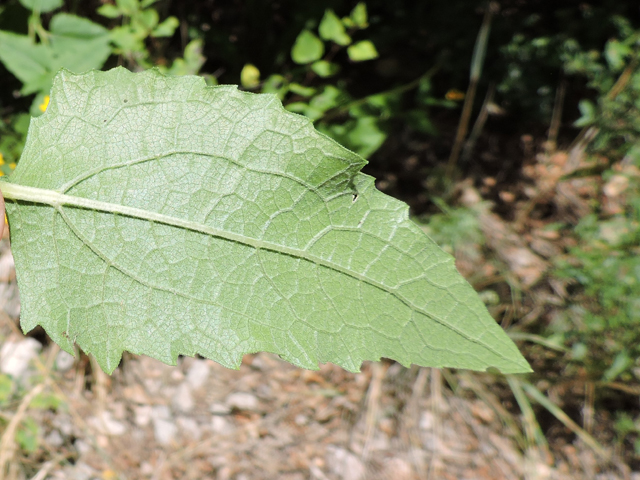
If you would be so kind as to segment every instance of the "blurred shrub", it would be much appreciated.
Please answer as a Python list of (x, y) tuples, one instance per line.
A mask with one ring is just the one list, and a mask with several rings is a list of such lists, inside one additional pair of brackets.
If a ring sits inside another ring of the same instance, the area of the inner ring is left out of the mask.
[(589, 376), (609, 381), (616, 379), (631, 380), (633, 367), (639, 366), (640, 352), (640, 170), (631, 166), (626, 169), (630, 173), (606, 172), (604, 178), (611, 181), (614, 176), (626, 179), (624, 212), (608, 217), (594, 213), (583, 218), (574, 230), (580, 242), (568, 251), (568, 256), (558, 261), (556, 275), (575, 281), (582, 288), (572, 306), (553, 321), (551, 328), (556, 334), (560, 334), (572, 349), (571, 359), (578, 365), (586, 366)]
[(567, 41), (564, 46), (563, 58), (565, 63), (565, 70), (568, 74), (581, 75), (588, 79), (587, 85), (597, 93), (596, 102), (586, 99), (579, 102), (581, 117), (575, 122), (576, 126), (585, 127), (593, 126), (599, 130), (593, 146), (611, 156), (624, 156), (630, 148), (640, 148), (640, 66), (638, 61), (640, 53), (640, 29), (633, 29), (628, 20), (621, 17), (613, 17), (612, 21), (616, 26), (618, 33), (617, 38), (611, 38), (606, 44), (603, 51), (599, 52), (594, 50), (583, 51), (575, 41)]
[(28, 95), (36, 93), (31, 109), (31, 115), (37, 115), (41, 113), (38, 108), (51, 88), (53, 77), (62, 67), (77, 72), (101, 68), (111, 53), (107, 29), (87, 19), (63, 12), (53, 15), (49, 23), (49, 30), (46, 30), (41, 22), (41, 13), (47, 13), (57, 9), (63, 4), (61, 0), (43, 0), (39, 1), (21, 0), (23, 6), (32, 10), (28, 23), (28, 36), (0, 29), (0, 60), (10, 72), (22, 82), (21, 94)]
[(592, 129), (596, 136), (591, 148), (593, 152), (610, 159), (613, 164), (603, 172), (603, 202), (616, 198), (615, 208), (597, 204), (592, 213), (582, 218), (574, 231), (579, 243), (568, 251), (568, 256), (557, 263), (556, 275), (575, 281), (581, 289), (572, 306), (554, 320), (550, 328), (572, 348), (571, 357), (575, 365), (585, 367), (589, 376), (609, 381), (616, 379), (632, 380), (634, 369), (640, 365), (640, 181), (640, 70), (638, 61), (640, 50), (640, 30), (634, 30), (626, 19), (614, 16), (613, 20), (618, 30), (618, 37), (609, 40), (602, 51), (582, 50), (575, 41), (565, 41), (563, 57), (566, 73), (573, 75), (581, 75), (587, 79), (587, 85), (598, 93), (595, 101), (585, 100), (580, 101), (581, 116), (575, 124)]
[(0, 176), (9, 174), (15, 168), (16, 164), (20, 157), (25, 142), (30, 120), (30, 115), (23, 113), (12, 116), (5, 122), (0, 120)]
[(316, 29), (309, 25), (299, 33), (290, 50), (291, 61), (300, 66), (285, 74), (272, 74), (260, 83), (260, 72), (254, 64), (245, 64), (240, 75), (241, 83), (245, 88), (258, 90), (265, 93), (274, 93), (285, 102), (285, 107), (290, 111), (304, 115), (316, 122), (316, 128), (362, 156), (367, 158), (378, 149), (387, 137), (383, 121), (390, 116), (395, 98), (393, 94), (373, 96), (354, 102), (348, 92), (344, 81), (336, 77), (341, 71), (341, 64), (335, 60), (336, 56), (344, 51), (348, 60), (353, 63), (377, 59), (378, 53), (373, 43), (368, 39), (354, 40), (353, 36), (369, 26), (366, 4), (361, 2), (354, 7), (349, 15), (341, 18), (331, 9), (326, 9)]

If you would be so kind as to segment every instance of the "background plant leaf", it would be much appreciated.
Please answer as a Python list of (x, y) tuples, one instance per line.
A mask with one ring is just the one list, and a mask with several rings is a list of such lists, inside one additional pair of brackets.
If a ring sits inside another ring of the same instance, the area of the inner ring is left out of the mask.
[(26, 8), (30, 10), (35, 10), (41, 13), (47, 13), (63, 6), (63, 0), (20, 0), (20, 3)]
[(48, 95), (54, 75), (63, 67), (75, 72), (81, 72), (96, 68), (101, 68), (111, 52), (109, 45), (108, 30), (90, 20), (66, 13), (57, 13), (50, 22), (51, 36), (49, 43), (36, 43), (27, 36), (0, 30), (0, 62), (24, 84), (21, 93), (26, 95), (38, 92)]
[(293, 61), (299, 64), (308, 64), (320, 59), (324, 53), (324, 45), (320, 39), (315, 34), (310, 31), (305, 29), (298, 36), (291, 51), (291, 57)]
[[(498, 368), (505, 373), (530, 371), (529, 366), (454, 266), (453, 258), (436, 246), (407, 216), (407, 206), (375, 189), (373, 178), (358, 172), (366, 162), (314, 130), (310, 120), (285, 111), (275, 96), (239, 92), (235, 87), (207, 87), (199, 77), (164, 77), (154, 70), (136, 74), (120, 69), (75, 75), (63, 70), (55, 79), (47, 113), (32, 121), (24, 153), (9, 184), (3, 183), (22, 305), (21, 324), (25, 332), (40, 324), (63, 349), (72, 352), (74, 342), (96, 358), (105, 371), (114, 371), (124, 350), (174, 363), (179, 355), (202, 355), (229, 367), (238, 367), (245, 352), (270, 351), (303, 368), (317, 368), (319, 362), (332, 362), (356, 372), (363, 361), (389, 357), (402, 363), (475, 369)], [(43, 198), (15, 201), (28, 186), (43, 189)]]

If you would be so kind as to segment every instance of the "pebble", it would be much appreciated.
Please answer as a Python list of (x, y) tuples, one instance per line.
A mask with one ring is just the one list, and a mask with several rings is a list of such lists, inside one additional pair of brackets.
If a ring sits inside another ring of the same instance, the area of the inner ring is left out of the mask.
[(212, 403), (209, 409), (212, 414), (217, 415), (227, 415), (231, 412), (231, 408), (226, 405), (219, 403)]
[(169, 407), (161, 405), (153, 407), (152, 419), (154, 430), (154, 435), (157, 442), (162, 445), (170, 445), (176, 437), (178, 429), (176, 425), (170, 420), (171, 417)]
[(176, 423), (182, 432), (184, 436), (190, 440), (199, 440), (201, 437), (201, 432), (200, 428), (198, 424), (194, 419), (189, 417), (181, 416), (176, 419)]
[(155, 469), (152, 464), (146, 461), (143, 461), (140, 466), (140, 474), (143, 476), (150, 476), (154, 474), (155, 473)]
[[(52, 426), (61, 432), (63, 436), (69, 437), (74, 435), (74, 431), (75, 429), (70, 415), (63, 413), (59, 413), (52, 419)], [(77, 435), (80, 435), (79, 431)]]
[(71, 466), (63, 469), (63, 474), (62, 478), (66, 480), (92, 480), (96, 478), (100, 478), (98, 470), (97, 471), (87, 464), (83, 462), (78, 462)]
[(413, 468), (408, 462), (401, 458), (391, 458), (384, 461), (383, 474), (383, 478), (392, 478), (395, 480), (412, 480), (415, 478), (413, 472)]
[(35, 339), (29, 337), (16, 341), (5, 341), (0, 349), (0, 371), (15, 378), (22, 378), (27, 370), (31, 360), (36, 357), (42, 348), (42, 345)]
[(157, 405), (153, 407), (152, 406), (153, 414), (153, 418), (169, 419), (171, 418), (171, 414), (170, 410), (167, 406), (163, 405)]
[(89, 454), (92, 450), (92, 448), (88, 443), (83, 440), (79, 439), (78, 439), (74, 442), (74, 446), (80, 455), (82, 455)]
[(232, 409), (248, 411), (257, 411), (259, 408), (259, 402), (256, 396), (249, 393), (241, 392), (237, 392), (231, 394), (227, 397), (225, 402), (228, 407)]
[(157, 418), (153, 418), (154, 431), (154, 435), (157, 442), (161, 445), (170, 445), (175, 438), (178, 430), (177, 426), (172, 422), (168, 420)]
[(104, 410), (94, 417), (90, 417), (87, 422), (97, 430), (104, 435), (119, 436), (124, 434), (127, 430), (127, 428), (125, 424), (114, 419), (111, 412)]
[(143, 388), (140, 384), (135, 384), (127, 386), (123, 389), (123, 395), (130, 403), (134, 403), (144, 405), (151, 403)]
[(75, 357), (63, 350), (62, 350), (57, 354), (55, 364), (58, 371), (63, 373), (71, 369), (75, 363)]
[(189, 369), (187, 373), (186, 379), (193, 390), (197, 389), (202, 387), (208, 378), (210, 370), (208, 362), (203, 360), (195, 360)]
[(424, 430), (430, 430), (433, 428), (435, 419), (433, 414), (430, 410), (426, 410), (421, 413), (419, 424), (419, 427)]
[(366, 469), (362, 461), (354, 454), (343, 448), (332, 446), (331, 445), (327, 447), (327, 463), (333, 474), (344, 480), (362, 480), (366, 478)]
[(58, 430), (53, 430), (44, 439), (45, 443), (52, 447), (60, 447), (64, 444), (64, 440), (62, 436)]
[(228, 435), (234, 432), (235, 428), (231, 422), (227, 418), (220, 416), (216, 416), (214, 415), (211, 420), (211, 428), (212, 432), (221, 435)]
[(149, 405), (142, 405), (134, 408), (134, 420), (136, 424), (141, 427), (146, 426), (150, 424), (153, 413), (153, 408)]
[(189, 384), (186, 382), (182, 382), (176, 390), (173, 397), (172, 402), (174, 409), (180, 412), (185, 413), (190, 412), (194, 407), (194, 402)]

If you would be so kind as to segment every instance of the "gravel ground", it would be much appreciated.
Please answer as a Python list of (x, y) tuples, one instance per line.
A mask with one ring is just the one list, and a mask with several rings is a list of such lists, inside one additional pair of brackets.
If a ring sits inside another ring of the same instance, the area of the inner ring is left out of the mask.
[[(207, 359), (181, 358), (177, 366), (168, 366), (150, 358), (127, 355), (112, 377), (106, 375), (85, 355), (70, 356), (47, 341), (42, 331), (34, 337), (23, 337), (18, 328), (19, 304), (11, 256), (5, 239), (0, 247), (0, 302), (2, 306), (0, 370), (10, 382), (11, 392), (1, 404), (0, 478), (19, 479), (111, 480), (116, 479), (281, 479), (285, 480), (446, 479), (640, 479), (625, 466), (600, 458), (579, 442), (565, 445), (560, 451), (545, 452), (518, 429), (519, 418), (507, 411), (482, 381), (489, 375), (455, 374), (417, 367), (407, 369), (391, 362), (366, 363), (357, 375), (329, 364), (316, 371), (298, 369), (270, 354), (247, 355), (239, 371), (229, 370)], [(483, 401), (470, 393), (474, 390), (484, 392)], [(448, 387), (457, 382), (457, 395)]]

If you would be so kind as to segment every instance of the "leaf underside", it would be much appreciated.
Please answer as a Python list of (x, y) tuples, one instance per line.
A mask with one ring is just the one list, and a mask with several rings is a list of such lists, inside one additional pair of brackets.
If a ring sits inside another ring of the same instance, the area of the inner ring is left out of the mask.
[(409, 219), (406, 205), (376, 190), (373, 179), (359, 172), (366, 161), (315, 131), (309, 119), (285, 111), (275, 96), (244, 93), (231, 86), (209, 87), (198, 77), (164, 77), (154, 70), (135, 74), (121, 68), (77, 75), (62, 70), (55, 79), (47, 112), (32, 122), (24, 152), (10, 183), (49, 190), (88, 201), (87, 207), (7, 200), (7, 209), (22, 305), (21, 324), (25, 332), (40, 324), (65, 351), (73, 352), (73, 342), (95, 357), (104, 370), (112, 373), (125, 350), (175, 364), (178, 355), (200, 355), (237, 369), (244, 353), (269, 351), (300, 367), (316, 369), (319, 362), (331, 362), (356, 372), (364, 361), (388, 357), (403, 364), (483, 370), (493, 366), (505, 373), (530, 371), (529, 366), (468, 284), (455, 269), (453, 261)]

